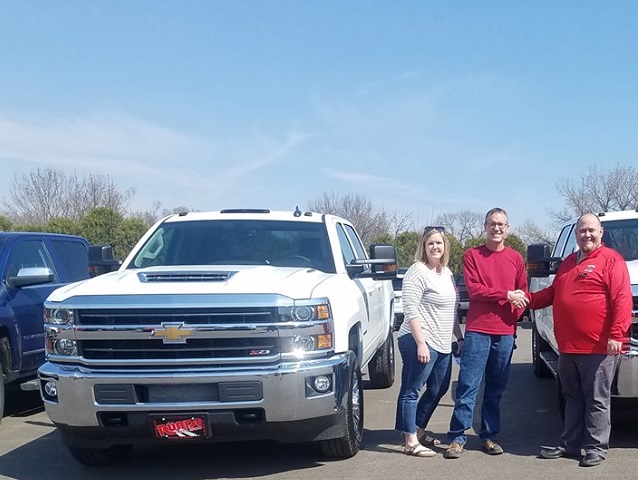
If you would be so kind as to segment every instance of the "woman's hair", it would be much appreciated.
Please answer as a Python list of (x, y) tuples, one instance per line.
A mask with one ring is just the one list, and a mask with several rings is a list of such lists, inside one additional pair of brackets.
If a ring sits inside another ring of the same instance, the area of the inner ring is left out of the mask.
[(440, 264), (444, 267), (448, 265), (450, 254), (450, 242), (442, 227), (426, 227), (418, 245), (415, 254), (414, 261), (421, 261), (427, 264), (427, 254), (424, 246), (431, 236), (437, 233), (439, 233), (443, 239), (444, 251)]

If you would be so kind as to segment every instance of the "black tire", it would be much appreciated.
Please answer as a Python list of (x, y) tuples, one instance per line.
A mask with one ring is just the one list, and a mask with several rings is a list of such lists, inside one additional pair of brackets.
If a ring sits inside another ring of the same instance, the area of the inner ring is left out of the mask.
[(5, 394), (6, 391), (5, 386), (5, 370), (8, 366), (8, 362), (10, 349), (8, 338), (4, 337), (0, 339), (0, 425), (4, 416)]
[(350, 458), (357, 454), (361, 446), (363, 433), (363, 419), (364, 415), (363, 400), (363, 391), (360, 368), (356, 358), (352, 366), (350, 385), (345, 413), (346, 429), (345, 435), (340, 438), (325, 440), (321, 441), (321, 448), (324, 456), (334, 458)]
[(3, 369), (2, 360), (0, 357), (0, 424), (1, 424), (3, 417), (4, 413), (5, 395), (5, 376), (3, 372)]
[(73, 447), (68, 447), (71, 454), (76, 461), (86, 466), (103, 466), (118, 462), (126, 458), (129, 454), (132, 448), (132, 445), (116, 445), (109, 448), (104, 449)]
[(392, 332), (389, 332), (385, 341), (379, 350), (375, 353), (368, 366), (368, 370), (371, 386), (376, 389), (387, 388), (391, 387), (394, 383), (395, 377), (395, 368), (394, 337)]
[(540, 353), (550, 351), (552, 350), (548, 342), (541, 337), (536, 327), (535, 323), (533, 323), (532, 332), (532, 351), (533, 373), (539, 378), (548, 378), (553, 376), (551, 371), (540, 357)]

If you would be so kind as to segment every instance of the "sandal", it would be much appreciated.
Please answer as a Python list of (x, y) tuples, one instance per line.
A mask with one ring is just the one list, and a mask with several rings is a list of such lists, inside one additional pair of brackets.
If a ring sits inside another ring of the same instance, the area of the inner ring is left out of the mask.
[(405, 445), (403, 453), (407, 455), (421, 457), (431, 457), (436, 455), (436, 452), (420, 444), (416, 444), (412, 446)]

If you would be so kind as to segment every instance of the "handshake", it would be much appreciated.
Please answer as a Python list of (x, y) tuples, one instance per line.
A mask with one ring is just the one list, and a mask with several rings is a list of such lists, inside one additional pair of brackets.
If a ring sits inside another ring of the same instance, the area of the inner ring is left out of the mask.
[(520, 290), (508, 291), (507, 295), (507, 299), (514, 307), (519, 308), (526, 308), (529, 303), (529, 299), (528, 299), (523, 291), (519, 289)]

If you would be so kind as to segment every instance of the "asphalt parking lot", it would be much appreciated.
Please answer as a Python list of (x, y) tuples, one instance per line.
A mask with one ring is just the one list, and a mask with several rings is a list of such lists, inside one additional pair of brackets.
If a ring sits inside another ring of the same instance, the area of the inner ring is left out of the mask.
[[(597, 479), (602, 478), (625, 479), (635, 478), (635, 469), (638, 464), (638, 407), (634, 404), (625, 405), (615, 411), (610, 456), (601, 466), (587, 469), (579, 467), (574, 459), (543, 460), (536, 457), (541, 444), (554, 444), (560, 434), (561, 424), (556, 405), (556, 393), (553, 380), (534, 378), (530, 362), (530, 325), (523, 323), (520, 328), (509, 386), (502, 403), (503, 430), (499, 439), (506, 453), (494, 458), (481, 452), (478, 437), (470, 431), (468, 451), (458, 460), (444, 460), (441, 454), (433, 458), (412, 458), (402, 454), (399, 445), (399, 436), (393, 429), (398, 380), (390, 390), (365, 390), (365, 429), (363, 449), (354, 458), (340, 461), (325, 461), (311, 446), (268, 442), (155, 447), (135, 449), (127, 461), (110, 467), (86, 468), (76, 463), (61, 444), (57, 433), (40, 407), (37, 397), (28, 392), (11, 392), (5, 417), (0, 428), (0, 477), (21, 480), (103, 479), (133, 480), (156, 479), (184, 479), (193, 480), (250, 478), (269, 479), (356, 479), (419, 478), (455, 480), (516, 478), (537, 479)], [(428, 429), (444, 440), (453, 404), (450, 391), (438, 408)]]

